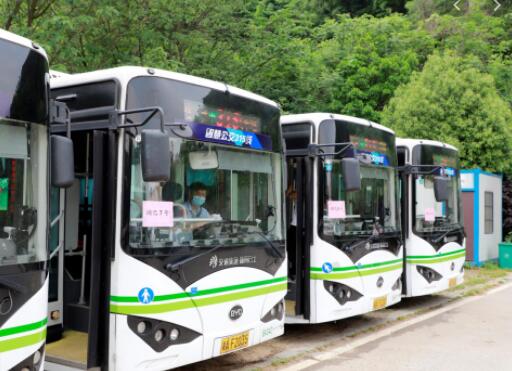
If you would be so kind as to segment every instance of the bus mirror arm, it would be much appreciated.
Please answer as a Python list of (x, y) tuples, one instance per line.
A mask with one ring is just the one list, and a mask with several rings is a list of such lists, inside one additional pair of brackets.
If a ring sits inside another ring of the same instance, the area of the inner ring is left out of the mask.
[[(438, 170), (440, 169), (444, 169), (444, 167), (439, 165), (406, 165), (401, 167), (397, 167), (397, 169), (400, 173), (405, 174), (425, 175), (429, 175), (434, 173)], [(425, 170), (423, 169), (426, 168)]]
[[(114, 125), (116, 127), (122, 129), (126, 128), (141, 127), (146, 125), (157, 113), (160, 121), (160, 128), (163, 133), (165, 133), (164, 116), (164, 112), (162, 108), (158, 106), (153, 107), (149, 107), (133, 109), (122, 111), (115, 111), (110, 113), (110, 120)], [(142, 122), (138, 123), (127, 123), (121, 124), (119, 121), (121, 117), (126, 116), (131, 114), (142, 113), (149, 113), (149, 114)]]
[(50, 140), (50, 146), (51, 182), (52, 186), (59, 188), (69, 188), (73, 183), (75, 178), (74, 165), (74, 146), (71, 137), (71, 116), (70, 111), (66, 103), (61, 102), (54, 100), (50, 100), (49, 119), (50, 126), (61, 125), (65, 125), (66, 129), (66, 136), (55, 135), (51, 135)]
[[(314, 156), (322, 157), (329, 156), (337, 156), (343, 153), (349, 149), (355, 150), (354, 149), (353, 143), (349, 142), (343, 142), (339, 143), (319, 144), (308, 144), (308, 151), (309, 155)], [(334, 147), (336, 146), (342, 146), (341, 150), (330, 152), (325, 152), (322, 148), (329, 147)]]
[[(144, 182), (167, 182), (170, 178), (171, 171), (170, 148), (169, 138), (165, 130), (164, 117), (164, 112), (161, 107), (156, 106), (122, 111), (116, 111), (110, 114), (110, 120), (114, 126), (120, 129), (145, 126), (153, 117), (158, 116), (160, 123), (160, 129), (144, 129), (141, 133), (141, 156), (142, 174)], [(138, 123), (125, 123), (121, 124), (119, 121), (121, 117), (138, 113), (149, 113), (145, 119)]]
[(66, 133), (68, 138), (71, 138), (71, 116), (70, 111), (66, 103), (60, 101), (54, 100), (50, 100), (49, 111), (49, 118), (50, 126), (60, 125), (64, 125), (66, 128)]

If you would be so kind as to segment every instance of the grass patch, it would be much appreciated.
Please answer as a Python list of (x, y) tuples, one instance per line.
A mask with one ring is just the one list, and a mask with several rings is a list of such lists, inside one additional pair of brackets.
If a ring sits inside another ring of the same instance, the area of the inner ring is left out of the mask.
[(272, 366), (276, 367), (284, 365), (290, 362), (291, 358), (289, 359), (282, 358), (278, 358), (274, 360), (273, 360), (271, 364)]

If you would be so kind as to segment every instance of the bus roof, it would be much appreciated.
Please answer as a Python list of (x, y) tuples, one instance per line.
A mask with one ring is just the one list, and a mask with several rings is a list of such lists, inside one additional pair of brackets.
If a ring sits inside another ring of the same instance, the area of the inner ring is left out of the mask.
[(263, 103), (278, 108), (280, 107), (276, 102), (257, 94), (223, 83), (195, 76), (158, 69), (144, 67), (130, 66), (122, 66), (108, 69), (76, 74), (64, 74), (51, 79), (51, 88), (60, 88), (107, 80), (114, 79), (118, 80), (125, 87), (131, 79), (140, 76), (151, 76), (171, 79), (221, 91), (227, 91), (235, 95), (243, 97)]
[(26, 38), (10, 32), (2, 29), (0, 29), (0, 39), (2, 39), (19, 45), (30, 49), (34, 51), (39, 53), (44, 56), (44, 58), (48, 59), (47, 55), (44, 49), (30, 40)]
[(380, 124), (364, 119), (356, 117), (345, 115), (320, 112), (315, 112), (311, 113), (295, 114), (285, 115), (281, 116), (281, 124), (284, 125), (307, 121), (311, 122), (317, 127), (323, 120), (330, 119), (339, 120), (358, 124), (366, 126), (370, 126), (378, 129), (384, 131), (394, 134), (394, 131)]
[(396, 146), (406, 147), (410, 149), (417, 145), (427, 145), (436, 147), (447, 148), (458, 152), (457, 148), (449, 144), (438, 141), (423, 139), (401, 138), (396, 137)]

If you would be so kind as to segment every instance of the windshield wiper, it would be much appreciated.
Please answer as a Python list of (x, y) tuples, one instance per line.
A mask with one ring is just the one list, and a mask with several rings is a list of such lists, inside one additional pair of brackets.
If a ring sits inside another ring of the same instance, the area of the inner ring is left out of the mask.
[(16, 291), (20, 293), (24, 294), (27, 292), (27, 288), (24, 286), (16, 282), (16, 280), (5, 277), (0, 276), (0, 285)]
[(393, 231), (391, 232), (382, 232), (378, 234), (370, 234), (367, 238), (363, 240), (359, 240), (346, 247), (346, 249), (351, 250), (358, 246), (363, 245), (367, 243), (371, 243), (379, 239), (380, 238), (387, 238), (392, 237), (399, 238), (402, 232), (398, 231)]
[(181, 266), (194, 260), (205, 255), (213, 252), (216, 251), (226, 245), (219, 244), (212, 247), (206, 251), (202, 253), (195, 255), (193, 255), (182, 260), (178, 261), (174, 263), (168, 263), (165, 267), (166, 270), (175, 271), (177, 271)]
[(263, 232), (255, 231), (254, 231), (250, 233), (252, 233), (256, 234), (262, 237), (269, 245), (278, 256), (282, 259), (284, 259), (284, 257), (280, 250), (279, 249), (272, 240), (270, 240)]
[(455, 232), (455, 231), (459, 231), (464, 228), (460, 226), (455, 227), (443, 233), (439, 236), (435, 238), (432, 239), (432, 242), (436, 243), (440, 242), (443, 238), (449, 234)]

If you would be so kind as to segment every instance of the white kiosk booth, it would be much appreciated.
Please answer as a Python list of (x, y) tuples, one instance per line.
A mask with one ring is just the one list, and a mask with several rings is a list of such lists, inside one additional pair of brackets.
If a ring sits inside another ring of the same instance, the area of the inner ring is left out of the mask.
[(494, 261), (498, 259), (498, 245), (502, 240), (502, 175), (486, 172), (480, 169), (471, 169), (469, 170), (461, 170), (461, 184), (464, 222), (464, 226), (466, 233), (466, 260), (476, 265), (480, 265), (487, 261)]

